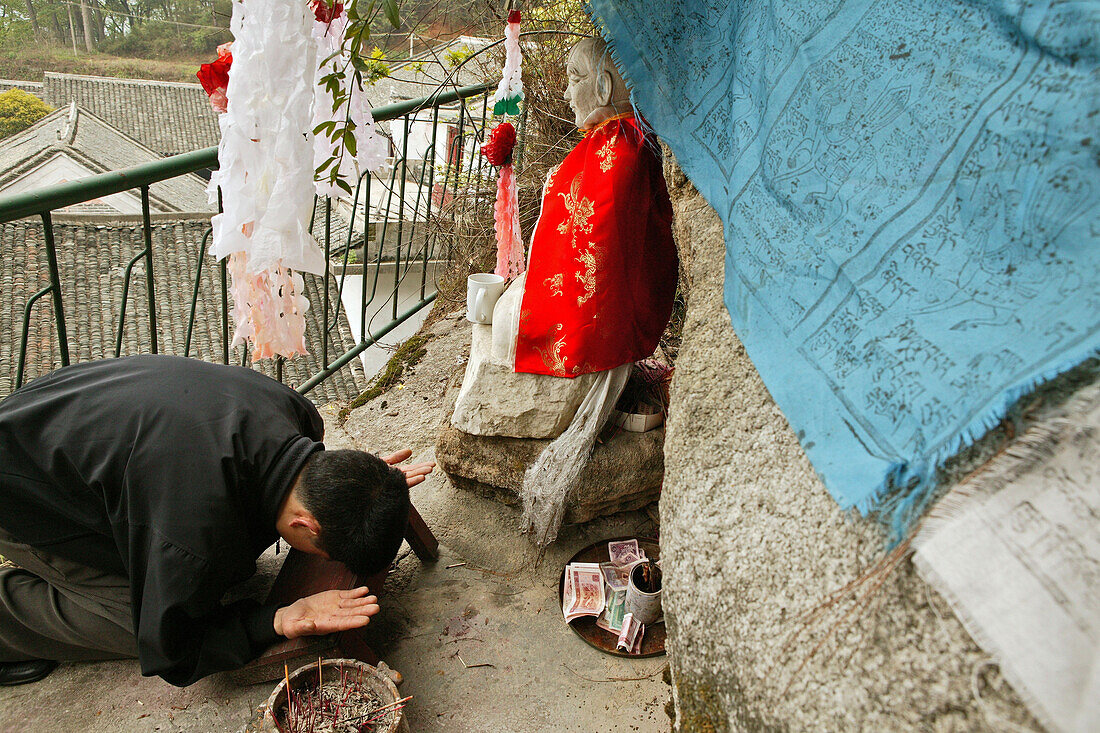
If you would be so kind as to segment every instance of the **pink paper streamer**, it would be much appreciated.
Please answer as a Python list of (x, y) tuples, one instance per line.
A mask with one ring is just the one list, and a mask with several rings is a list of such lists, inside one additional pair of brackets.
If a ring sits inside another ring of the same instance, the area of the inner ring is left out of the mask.
[(495, 274), (511, 280), (526, 270), (523, 244), (520, 226), (518, 207), (518, 197), (513, 166), (510, 163), (501, 167), (500, 171), (494, 215), (496, 236), (498, 247)]
[(238, 252), (229, 256), (227, 268), (231, 276), (232, 313), (236, 326), (232, 348), (251, 339), (253, 361), (277, 356), (290, 357), (307, 353), (304, 332), (305, 328), (304, 313), (309, 307), (309, 300), (302, 295), (304, 282), (300, 274), (280, 265), (254, 274), (248, 269), (248, 253)]

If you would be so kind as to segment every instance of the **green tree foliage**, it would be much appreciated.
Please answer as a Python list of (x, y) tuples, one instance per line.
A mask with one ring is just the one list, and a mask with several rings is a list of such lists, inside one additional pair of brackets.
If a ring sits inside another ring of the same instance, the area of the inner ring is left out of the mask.
[(0, 94), (0, 139), (5, 138), (28, 128), (51, 111), (53, 110), (36, 96), (17, 88), (13, 88)]
[[(174, 58), (212, 54), (215, 46), (232, 39), (228, 27), (232, 0), (82, 0), (4, 0), (0, 0), (0, 48), (16, 49), (38, 41), (64, 46), (76, 46), (82, 53), (87, 46), (85, 36), (89, 36), (96, 50), (121, 55), (148, 58)], [(82, 4), (88, 8), (86, 29)]]

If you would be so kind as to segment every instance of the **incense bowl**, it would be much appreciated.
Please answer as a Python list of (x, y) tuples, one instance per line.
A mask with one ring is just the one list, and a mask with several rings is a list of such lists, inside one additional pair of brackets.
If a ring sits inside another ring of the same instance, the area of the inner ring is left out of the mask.
[[(280, 715), (287, 708), (288, 694), (287, 683), (296, 692), (317, 688), (319, 675), (322, 680), (329, 681), (341, 679), (351, 680), (372, 692), (384, 704), (395, 703), (400, 699), (395, 683), (401, 682), (401, 675), (382, 662), (376, 667), (354, 659), (328, 659), (322, 661), (319, 668), (316, 662), (305, 665), (292, 672), (284, 679), (280, 681), (265, 703), (261, 729), (262, 733), (278, 733), (290, 730)], [(409, 733), (408, 724), (402, 709), (398, 708), (387, 719), (389, 725), (378, 725), (370, 730), (374, 733)], [(274, 719), (276, 714), (280, 714), (279, 720)]]

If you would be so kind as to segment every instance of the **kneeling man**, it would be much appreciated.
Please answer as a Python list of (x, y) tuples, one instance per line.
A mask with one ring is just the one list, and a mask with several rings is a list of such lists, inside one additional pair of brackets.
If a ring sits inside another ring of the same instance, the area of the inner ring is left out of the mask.
[(395, 468), (411, 454), (407, 450), (384, 459), (359, 451), (325, 451), (321, 416), (308, 398), (253, 370), (176, 357), (147, 355), (72, 365), (37, 379), (0, 402), (0, 555), (15, 564), (0, 567), (0, 684), (18, 684), (43, 678), (59, 661), (138, 657), (143, 675), (158, 675), (174, 685), (187, 685), (214, 672), (242, 666), (279, 639), (359, 628), (378, 612), (377, 598), (365, 588), (318, 593), (277, 609), (249, 600), (222, 605), (224, 592), (254, 574), (256, 558), (280, 536), (295, 549), (345, 563), (362, 577), (388, 567), (401, 545), (409, 514), (409, 487), (423, 481), (433, 464)]

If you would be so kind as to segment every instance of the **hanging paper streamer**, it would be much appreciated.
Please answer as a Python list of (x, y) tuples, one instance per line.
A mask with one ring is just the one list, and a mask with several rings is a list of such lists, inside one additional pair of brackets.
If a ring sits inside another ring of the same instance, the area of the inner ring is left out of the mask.
[[(494, 273), (510, 280), (525, 271), (524, 250), (519, 218), (518, 198), (512, 154), (516, 141), (516, 129), (510, 122), (504, 122), (494, 128), (481, 150), (491, 164), (499, 168), (498, 184), (494, 215), (497, 244), (497, 264)], [(511, 11), (505, 31), (506, 58), (501, 81), (493, 98), (495, 115), (519, 115), (519, 102), (523, 99), (521, 72), (522, 55), (519, 44), (520, 11)]]
[(213, 241), (210, 251), (217, 259), (229, 257), (236, 328), (233, 345), (252, 340), (253, 359), (304, 354), (304, 315), (309, 303), (303, 296), (300, 271), (322, 273), (325, 266), (324, 254), (308, 229), (313, 203), (313, 157), (310, 122), (312, 115), (317, 45), (309, 34), (312, 15), (302, 0), (250, 0), (246, 3), (234, 1), (231, 28), (235, 38), (227, 91), (227, 111), (220, 116), (219, 170), (213, 174), (208, 191), (214, 203), (220, 186), (223, 196), (223, 212), (212, 219)]
[[(322, 123), (333, 121), (342, 129), (346, 119), (353, 124), (354, 147), (345, 149), (344, 143), (338, 136), (335, 142), (324, 131), (314, 137), (314, 170), (319, 169), (331, 156), (339, 159), (338, 176), (349, 183), (353, 191), (360, 176), (368, 171), (374, 173), (380, 172), (389, 153), (389, 142), (376, 131), (370, 103), (365, 94), (364, 85), (356, 84), (351, 73), (352, 66), (350, 55), (343, 47), (349, 19), (341, 3), (326, 4), (325, 0), (313, 0), (311, 7), (314, 13), (313, 36), (317, 43), (317, 58), (322, 62), (316, 72), (314, 91), (315, 95), (313, 129)], [(342, 91), (345, 85), (351, 86), (346, 101), (333, 110), (333, 96), (322, 81), (324, 77), (342, 71), (348, 75), (339, 83)], [(331, 181), (325, 174), (315, 184), (316, 194), (333, 198), (350, 198), (351, 194)]]
[(519, 35), (520, 13), (517, 9), (509, 13), (508, 22), (505, 29), (505, 40), (506, 58), (501, 81), (492, 99), (494, 103), (493, 110), (494, 115), (510, 115), (515, 116), (519, 114), (519, 103), (524, 97), (521, 73), (522, 55), (519, 42)]
[(499, 168), (498, 184), (494, 215), (496, 239), (498, 244), (496, 274), (511, 280), (525, 270), (524, 251), (519, 219), (518, 196), (513, 165), (511, 159), (516, 139), (515, 127), (510, 123), (504, 122), (494, 128), (481, 150), (491, 164)]
[(496, 235), (498, 244), (496, 274), (510, 280), (523, 273), (525, 269), (524, 251), (520, 228), (518, 205), (518, 197), (513, 167), (510, 163), (501, 168), (498, 183), (498, 191), (494, 214)]
[(309, 307), (309, 300), (303, 296), (304, 282), (301, 275), (287, 268), (279, 267), (259, 272), (250, 272), (247, 252), (239, 252), (229, 256), (227, 268), (231, 278), (232, 315), (237, 326), (232, 345), (234, 347), (247, 340), (253, 343), (252, 356), (254, 360), (307, 353), (304, 334), (304, 313)]

